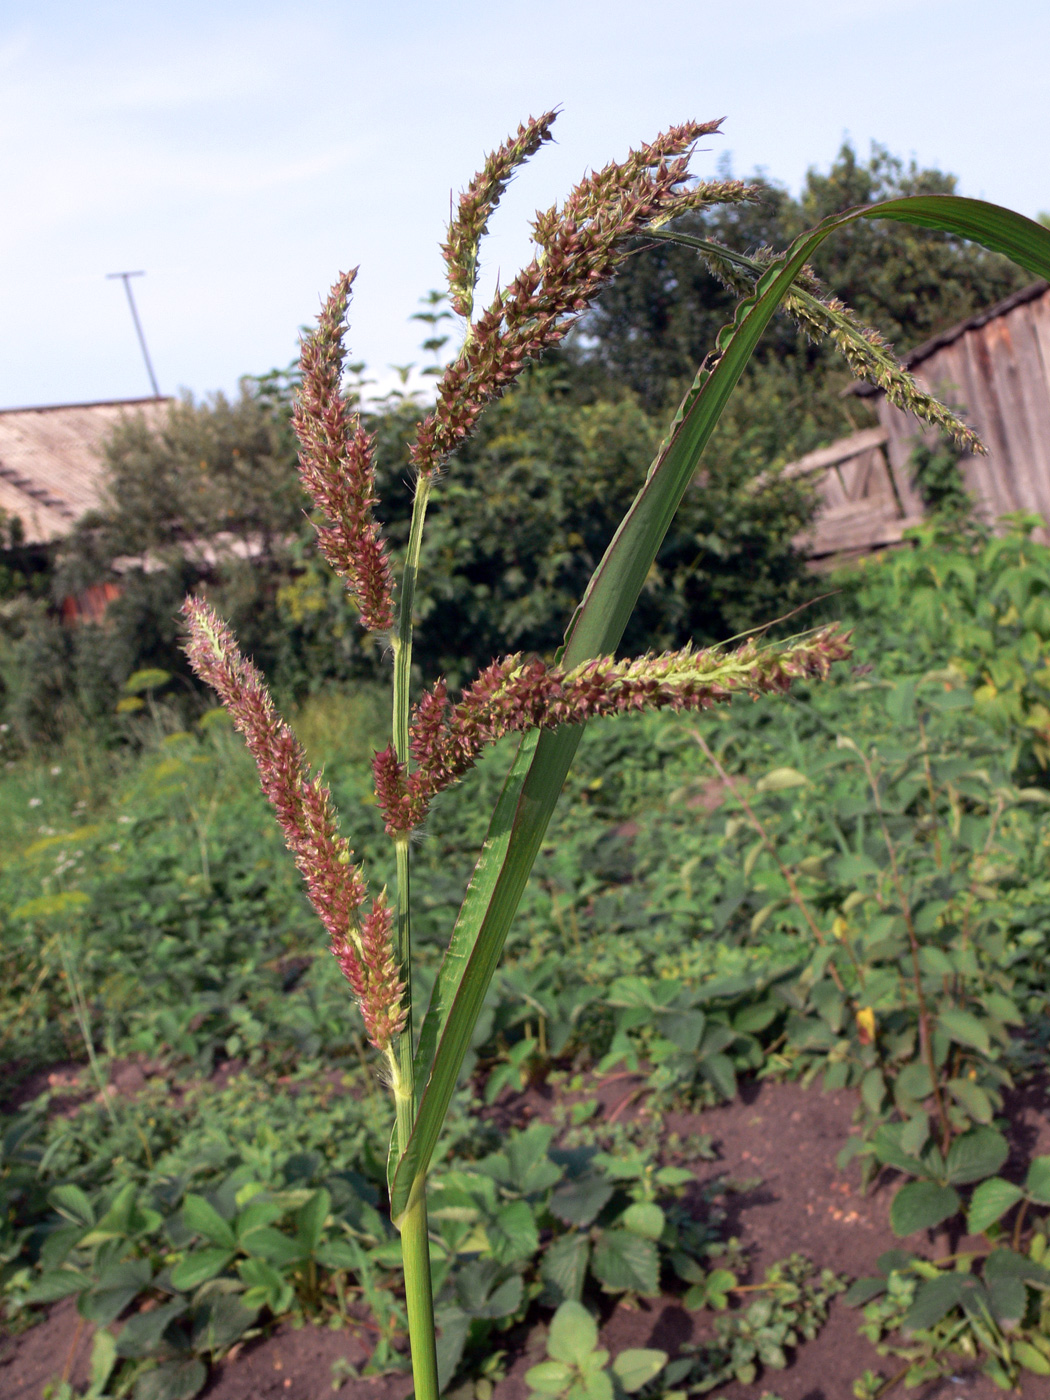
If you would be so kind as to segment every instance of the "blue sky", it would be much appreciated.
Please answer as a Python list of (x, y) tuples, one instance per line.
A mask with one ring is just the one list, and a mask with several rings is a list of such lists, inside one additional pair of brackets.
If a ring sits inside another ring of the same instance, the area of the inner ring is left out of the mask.
[(1049, 208), (1050, 8), (1043, 0), (798, 0), (730, 5), (684, 0), (532, 0), (528, 3), (319, 0), (148, 4), (6, 0), (0, 12), (0, 143), (5, 209), (0, 228), (0, 407), (114, 398), (150, 392), (121, 285), (105, 279), (112, 270), (145, 269), (134, 290), (162, 391), (235, 391), (239, 376), (285, 364), (295, 355), (297, 333), (340, 268), (360, 264), (349, 348), (381, 382), (391, 382), (390, 365), (420, 359), (417, 299), (442, 280), (439, 251), (450, 200), (493, 146), (526, 115), (560, 104), (556, 147), (547, 147), (513, 186), (488, 245), (487, 277), (512, 274), (527, 252), (527, 217), (560, 197), (579, 175), (677, 120), (725, 116), (724, 130), (693, 163), (702, 176), (728, 151), (737, 175), (761, 167), (796, 190), (810, 165), (826, 168), (846, 136), (866, 155), (870, 140), (959, 175), (961, 191), (1035, 214)]

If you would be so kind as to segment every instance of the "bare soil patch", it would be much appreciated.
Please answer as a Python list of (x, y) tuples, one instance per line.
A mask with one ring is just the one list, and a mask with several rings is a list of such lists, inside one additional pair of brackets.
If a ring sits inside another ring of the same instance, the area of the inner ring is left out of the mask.
[[(884, 1179), (869, 1194), (861, 1194), (858, 1165), (839, 1173), (834, 1158), (850, 1133), (855, 1100), (849, 1091), (825, 1094), (793, 1083), (745, 1084), (735, 1102), (697, 1114), (671, 1113), (663, 1121), (668, 1132), (710, 1134), (718, 1153), (717, 1161), (697, 1163), (696, 1209), (702, 1210), (703, 1187), (725, 1177), (738, 1186), (723, 1197), (729, 1232), (740, 1237), (751, 1261), (751, 1281), (760, 1280), (766, 1267), (796, 1251), (851, 1278), (871, 1273), (881, 1253), (903, 1245), (934, 1257), (961, 1243), (944, 1235), (897, 1240), (887, 1223), (894, 1182)], [(281, 1324), (269, 1335), (235, 1350), (214, 1372), (204, 1395), (209, 1400), (319, 1400), (337, 1393), (341, 1400), (402, 1400), (412, 1387), (406, 1375), (347, 1380), (333, 1392), (333, 1364), (341, 1359), (360, 1368), (369, 1358), (368, 1331)], [(851, 1400), (853, 1380), (868, 1368), (890, 1375), (899, 1367), (894, 1358), (883, 1360), (857, 1331), (861, 1315), (835, 1299), (828, 1322), (815, 1340), (799, 1347), (786, 1371), (766, 1371), (752, 1386), (726, 1385), (714, 1393), (725, 1400), (757, 1400), (767, 1390), (786, 1400)], [(45, 1321), (0, 1343), (0, 1394), (7, 1400), (40, 1400), (45, 1384), (60, 1377), (73, 1351), (72, 1380), (85, 1385), (91, 1329), (78, 1330), (75, 1309), (69, 1300), (55, 1306)], [(612, 1302), (603, 1317), (602, 1343), (614, 1353), (629, 1346), (655, 1346), (673, 1354), (683, 1343), (704, 1337), (705, 1315), (689, 1313), (674, 1299), (664, 1297), (630, 1306)], [(1008, 1109), (1017, 1170), (1030, 1155), (1050, 1151), (1047, 1087), (1037, 1083), (1013, 1094)], [(1003, 1393), (974, 1370), (962, 1369), (952, 1377), (906, 1394), (918, 1400), (992, 1400)], [(534, 1329), (521, 1343), (505, 1379), (496, 1386), (494, 1400), (526, 1400), (525, 1371), (543, 1356), (542, 1329)], [(644, 1115), (643, 1079), (620, 1075), (598, 1089), (605, 1118)], [(553, 1091), (541, 1085), (502, 1100), (495, 1111), (506, 1124), (547, 1115)], [(1018, 1394), (1029, 1400), (1047, 1396), (1047, 1381), (1029, 1376)]]

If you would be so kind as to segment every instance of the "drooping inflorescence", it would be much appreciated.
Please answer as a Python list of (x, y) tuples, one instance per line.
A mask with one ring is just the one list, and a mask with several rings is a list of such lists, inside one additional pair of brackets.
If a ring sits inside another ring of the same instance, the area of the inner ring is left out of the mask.
[[(975, 455), (986, 455), (986, 448), (962, 417), (922, 387), (897, 357), (878, 329), (865, 325), (849, 306), (826, 291), (810, 265), (805, 266), (784, 298), (781, 309), (791, 316), (805, 335), (816, 344), (826, 337), (842, 354), (855, 378), (877, 386), (894, 406), (919, 418), (947, 435), (961, 451)], [(740, 299), (752, 294), (756, 281), (778, 256), (773, 249), (764, 245), (747, 255), (717, 242), (687, 233), (649, 228), (649, 236), (683, 244), (697, 251), (707, 268), (729, 291)]]
[(293, 425), (300, 442), (300, 478), (305, 489), (329, 523), (318, 528), (318, 541), (322, 553), (358, 600), (363, 626), (374, 631), (388, 631), (394, 623), (393, 584), (388, 554), (372, 509), (375, 504), (374, 439), (342, 394), (341, 381), (344, 363), (343, 327), (355, 271), (339, 276), (323, 308), (316, 329), (303, 342), (300, 359), (302, 380), (293, 415)]
[(421, 824), (435, 795), (458, 779), (473, 766), (483, 749), (508, 733), (578, 723), (606, 715), (647, 709), (700, 710), (743, 693), (752, 695), (787, 690), (795, 679), (825, 677), (832, 663), (850, 656), (849, 636), (831, 625), (786, 646), (761, 648), (752, 640), (734, 651), (685, 649), (621, 662), (608, 657), (591, 660), (569, 671), (536, 659), (524, 663), (518, 654), (493, 663), (468, 687), (459, 703), (450, 706), (442, 680), (426, 692), (414, 709), (410, 727), (411, 754), (417, 766), (411, 772), (388, 746), (373, 761), (376, 796), (389, 834), (400, 835)]
[[(469, 328), (464, 348), (441, 377), (434, 411), (421, 422), (411, 451), (413, 463), (419, 472), (430, 475), (469, 433), (485, 405), (502, 394), (530, 362), (563, 339), (576, 317), (588, 307), (628, 254), (627, 240), (682, 214), (709, 204), (748, 200), (754, 191), (737, 180), (689, 183), (689, 150), (701, 136), (718, 131), (720, 122), (683, 123), (582, 180), (563, 205), (537, 214), (533, 227), (539, 252)], [(524, 127), (492, 156), (461, 199), (459, 215), (453, 221), (445, 247), (453, 306), (462, 312), (471, 306), (462, 290), (476, 277), (476, 244), (473, 240), (482, 209), (486, 221), (510, 171), (548, 136), (553, 112)]]
[(329, 790), (318, 777), (311, 775), (302, 746), (278, 713), (257, 668), (239, 652), (229, 628), (202, 600), (189, 597), (183, 607), (189, 633), (186, 652), (197, 675), (214, 688), (243, 736), (257, 765), (264, 794), (270, 802), (303, 878), (310, 898), (329, 935), (334, 952), (357, 997), (370, 1040), (381, 1052), (386, 1050), (404, 1022), (403, 989), (390, 946), (390, 912), (381, 893), (362, 918), (358, 913), (368, 896), (365, 882), (346, 839), (340, 836)]

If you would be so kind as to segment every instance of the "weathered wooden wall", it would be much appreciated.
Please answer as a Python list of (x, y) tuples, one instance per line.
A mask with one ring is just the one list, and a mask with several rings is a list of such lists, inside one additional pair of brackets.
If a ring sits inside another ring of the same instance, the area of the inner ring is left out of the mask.
[(921, 505), (914, 502), (906, 478), (898, 479), (886, 456), (887, 431), (879, 427), (862, 431), (809, 454), (783, 469), (784, 477), (812, 477), (821, 499), (814, 527), (795, 542), (816, 561), (862, 553), (900, 543), (904, 530), (921, 522)]
[[(921, 385), (961, 410), (989, 450), (986, 457), (964, 457), (960, 464), (966, 486), (975, 497), (980, 516), (992, 525), (999, 516), (1018, 510), (1034, 511), (1050, 522), (1050, 287), (1041, 281), (919, 346), (904, 359)], [(837, 558), (898, 544), (905, 530), (922, 520), (922, 504), (911, 484), (910, 456), (923, 425), (890, 405), (882, 394), (866, 386), (858, 392), (873, 399), (880, 424), (808, 455), (784, 469), (787, 475), (815, 475), (822, 502), (812, 531), (798, 541), (818, 567)], [(1039, 536), (1050, 543), (1050, 528)]]
[[(962, 411), (988, 448), (988, 457), (965, 457), (960, 464), (966, 484), (989, 523), (1005, 513), (1030, 509), (1050, 521), (1050, 288), (1042, 282), (1019, 293), (913, 352), (906, 361), (920, 383)], [(887, 435), (887, 452), (896, 476), (907, 477), (909, 458), (919, 426), (914, 419), (894, 408), (879, 394), (874, 405)]]

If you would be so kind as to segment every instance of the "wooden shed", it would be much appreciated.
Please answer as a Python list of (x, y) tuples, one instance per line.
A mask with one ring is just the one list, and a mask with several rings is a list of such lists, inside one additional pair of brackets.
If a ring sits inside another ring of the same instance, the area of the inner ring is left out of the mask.
[(23, 541), (28, 545), (47, 545), (70, 533), (79, 516), (99, 505), (104, 477), (103, 443), (125, 414), (142, 414), (149, 424), (159, 426), (172, 402), (171, 398), (149, 398), (66, 405), (0, 410), (0, 511), (21, 521)]
[[(962, 412), (989, 450), (986, 457), (964, 457), (959, 464), (965, 484), (976, 500), (978, 513), (990, 524), (1011, 511), (1032, 510), (1050, 522), (1050, 285), (1039, 281), (923, 343), (903, 358), (919, 383)], [(812, 530), (800, 541), (816, 567), (899, 543), (905, 530), (922, 520), (923, 506), (911, 483), (910, 454), (924, 425), (892, 406), (881, 392), (864, 384), (853, 391), (872, 400), (880, 423), (808, 455), (783, 469), (788, 476), (815, 476), (822, 501)], [(1050, 542), (1050, 529), (1039, 536)]]

